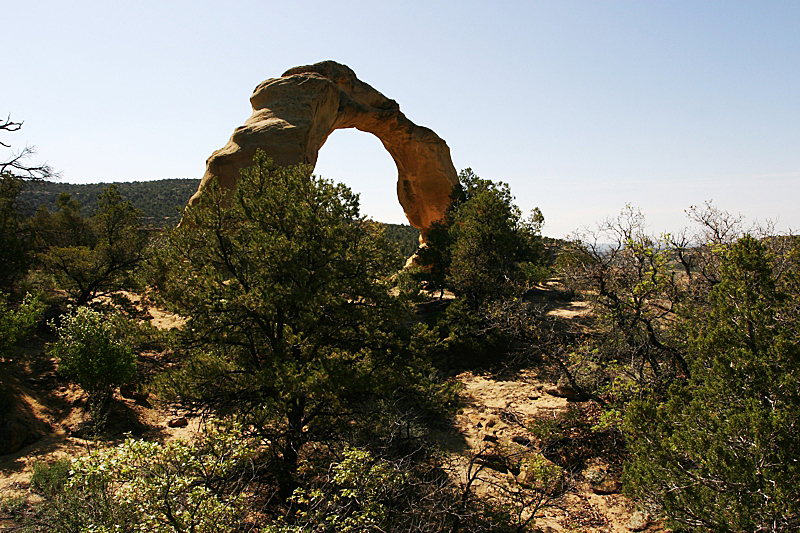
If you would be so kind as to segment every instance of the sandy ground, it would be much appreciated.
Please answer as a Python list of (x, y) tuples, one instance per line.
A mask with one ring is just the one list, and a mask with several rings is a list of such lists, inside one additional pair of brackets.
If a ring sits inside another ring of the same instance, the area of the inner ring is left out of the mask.
[[(568, 408), (568, 400), (546, 392), (553, 389), (553, 384), (539, 379), (535, 371), (523, 371), (511, 379), (502, 379), (486, 375), (462, 374), (457, 377), (464, 387), (461, 393), (464, 407), (455, 422), (468, 447), (457, 452), (466, 457), (480, 452), (491, 453), (495, 446), (508, 445), (515, 436), (534, 440), (527, 427), (535, 418), (552, 416)], [(554, 506), (539, 511), (536, 516), (535, 525), (545, 531), (580, 531), (586, 533), (615, 532), (623, 533), (631, 531), (627, 526), (635, 510), (629, 501), (619, 494), (595, 494), (579, 472), (570, 479), (571, 487), (562, 498), (554, 502)], [(509, 475), (485, 470), (483, 475), (487, 483), (496, 483)], [(647, 531), (660, 531), (654, 525)], [(463, 468), (459, 475), (464, 475)]]
[[(34, 463), (41, 461), (49, 462), (86, 453), (105, 443), (76, 436), (85, 418), (86, 394), (75, 385), (63, 385), (45, 397), (39, 392), (16, 382), (12, 386), (20, 392), (18, 398), (39, 420), (38, 428), (44, 435), (37, 441), (12, 454), (0, 456), (0, 494), (8, 496), (20, 490), (27, 493)], [(199, 419), (186, 418), (188, 423), (185, 427), (169, 427), (168, 423), (183, 417), (183, 413), (167, 409), (157, 409), (138, 401), (115, 395), (115, 419), (109, 423), (132, 429), (134, 437), (162, 441), (180, 438), (191, 438), (198, 431), (200, 424)], [(124, 434), (119, 433), (116, 438), (111, 438), (106, 444), (114, 444), (125, 438)], [(136, 420), (138, 424), (127, 424), (128, 420)]]

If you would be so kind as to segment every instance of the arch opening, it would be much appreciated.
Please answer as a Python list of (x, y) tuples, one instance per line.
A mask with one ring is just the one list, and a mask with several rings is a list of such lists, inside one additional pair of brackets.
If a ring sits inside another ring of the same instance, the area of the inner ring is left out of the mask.
[(398, 171), (393, 159), (383, 146), (378, 138), (373, 135), (351, 129), (338, 129), (331, 133), (319, 152), (314, 174), (345, 184), (360, 195), (361, 213), (379, 222), (397, 224), (405, 224), (409, 223), (401, 206), (398, 201), (396, 192), (393, 186)]

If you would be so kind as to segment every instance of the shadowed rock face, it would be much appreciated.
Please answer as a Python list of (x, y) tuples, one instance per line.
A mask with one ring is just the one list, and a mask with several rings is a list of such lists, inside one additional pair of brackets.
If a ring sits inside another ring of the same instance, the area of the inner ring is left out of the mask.
[(227, 144), (209, 157), (205, 174), (197, 191), (189, 201), (190, 205), (197, 202), (206, 184), (215, 175), (222, 186), (232, 190), (238, 181), (240, 169), (251, 165), (257, 149), (262, 149), (277, 165), (316, 164), (319, 150), (333, 131), (342, 128), (354, 128), (377, 135), (394, 160), (398, 169), (397, 194), (410, 224), (425, 233), (433, 223), (442, 218), (449, 204), (450, 194), (459, 181), (446, 143), (431, 130), (414, 124), (399, 109), (399, 105), (356, 77), (355, 73), (346, 66), (330, 60), (312, 65), (292, 68), (278, 78), (268, 79), (257, 86), (250, 100), (254, 112), (244, 124), (236, 129)]

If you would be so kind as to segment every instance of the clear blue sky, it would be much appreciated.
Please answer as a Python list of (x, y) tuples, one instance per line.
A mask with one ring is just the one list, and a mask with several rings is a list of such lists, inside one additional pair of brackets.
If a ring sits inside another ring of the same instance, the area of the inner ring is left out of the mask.
[[(431, 128), (448, 142), (456, 169), (472, 167), (479, 176), (508, 182), (524, 212), (538, 205), (546, 216), (545, 234), (557, 237), (616, 213), (627, 203), (643, 208), (655, 232), (685, 226), (684, 208), (707, 201), (752, 219), (777, 218), (780, 229), (800, 228), (800, 1), (787, 1), (467, 1), (339, 2), (285, 1), (64, 1), (10, 0), (2, 8), (0, 113), (25, 122), (21, 132), (1, 136), (18, 150), (28, 143), (70, 183), (130, 181), (202, 176), (205, 161), (250, 114), (248, 98), (256, 84), (295, 66), (332, 58), (351, 67), (360, 78), (397, 102), (412, 121)], [(396, 168), (376, 137), (353, 130), (339, 130), (323, 146), (316, 173), (344, 182), (362, 195), (362, 211), (383, 222), (405, 221), (395, 195)]]

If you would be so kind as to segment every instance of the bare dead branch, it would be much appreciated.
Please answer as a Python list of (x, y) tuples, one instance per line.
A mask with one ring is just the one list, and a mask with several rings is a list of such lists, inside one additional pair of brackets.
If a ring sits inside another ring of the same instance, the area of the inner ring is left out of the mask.
[[(58, 173), (54, 171), (50, 165), (46, 163), (37, 165), (30, 165), (25, 162), (31, 157), (36, 154), (36, 148), (33, 146), (27, 146), (17, 153), (12, 153), (9, 159), (0, 163), (0, 175), (10, 174), (27, 181), (42, 181), (50, 179), (56, 179), (60, 177)], [(15, 132), (21, 129), (23, 122), (17, 122), (10, 120), (10, 113), (5, 120), (0, 123), (0, 131)], [(11, 148), (10, 144), (0, 141), (0, 146), (7, 148)]]

